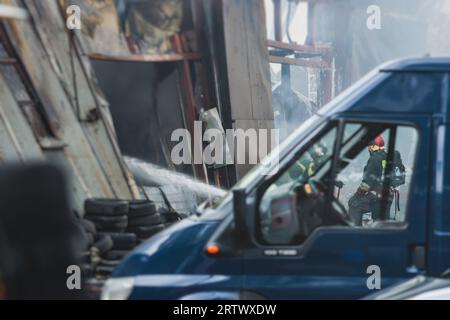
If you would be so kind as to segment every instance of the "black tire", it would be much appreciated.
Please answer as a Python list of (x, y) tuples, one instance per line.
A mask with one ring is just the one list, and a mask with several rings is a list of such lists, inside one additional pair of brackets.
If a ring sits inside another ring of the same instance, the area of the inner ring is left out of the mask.
[(110, 216), (123, 215), (128, 213), (128, 202), (124, 200), (116, 199), (94, 198), (85, 200), (84, 206), (86, 213), (104, 215)]
[(98, 223), (114, 223), (127, 222), (128, 220), (127, 216), (126, 215), (114, 216), (109, 216), (94, 214), (90, 214), (85, 216), (85, 217), (92, 222), (97, 226)]
[(162, 208), (159, 210), (159, 214), (163, 217), (164, 221), (168, 223), (171, 222), (179, 221), (180, 220), (180, 216), (179, 213), (172, 209), (168, 209)]
[(143, 226), (133, 227), (133, 228), (129, 230), (133, 232), (141, 239), (146, 239), (161, 231), (166, 228), (164, 224), (157, 224), (159, 225), (147, 226)]
[(107, 252), (102, 256), (103, 260), (121, 260), (126, 256), (128, 255), (130, 251), (126, 250), (111, 250)]
[(102, 237), (94, 243), (93, 247), (97, 249), (99, 254), (100, 255), (104, 254), (104, 253), (113, 248), (113, 241), (110, 236), (104, 236)]
[(80, 223), (84, 229), (85, 230), (90, 233), (95, 234), (96, 232), (96, 228), (94, 223), (93, 222), (86, 219), (80, 219)]
[(96, 267), (96, 273), (102, 276), (108, 276), (114, 271), (115, 267), (109, 266), (100, 265)]
[(135, 234), (133, 233), (98, 233), (101, 235), (106, 235), (111, 237), (113, 241), (114, 244), (113, 249), (118, 250), (129, 250), (134, 248), (137, 244), (137, 239)]
[(81, 264), (80, 266), (82, 275), (87, 278), (92, 277), (94, 274), (94, 269), (92, 265), (87, 263), (85, 264)]
[(99, 266), (108, 266), (115, 267), (119, 265), (121, 261), (119, 260), (110, 260), (102, 259), (100, 262)]
[(128, 221), (127, 216), (123, 216), (109, 217), (94, 215), (90, 215), (87, 218), (94, 222), (94, 223), (99, 231), (110, 232), (122, 232), (127, 227)]
[(129, 201), (129, 206), (128, 215), (130, 218), (146, 216), (152, 215), (156, 213), (157, 213), (157, 209), (155, 203), (149, 200), (132, 200), (134, 201)]
[(139, 217), (131, 219), (130, 220), (128, 224), (129, 228), (131, 228), (141, 226), (148, 226), (157, 225), (163, 223), (164, 221), (163, 217), (159, 214), (153, 214), (155, 215)]
[(157, 212), (161, 214), (165, 214), (169, 212), (171, 209), (164, 207), (159, 207), (157, 211)]
[(98, 227), (98, 228), (100, 232), (111, 233), (121, 233), (125, 231), (127, 227), (127, 224), (121, 223), (114, 223), (116, 224), (106, 225), (102, 225)]

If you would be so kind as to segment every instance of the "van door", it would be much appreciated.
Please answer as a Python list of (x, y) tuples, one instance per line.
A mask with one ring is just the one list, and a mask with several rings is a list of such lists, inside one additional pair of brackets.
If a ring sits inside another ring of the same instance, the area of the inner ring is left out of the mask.
[[(267, 179), (251, 196), (254, 200), (252, 207), (255, 213), (252, 228), (252, 245), (244, 251), (244, 286), (246, 291), (252, 291), (270, 299), (351, 299), (358, 298), (422, 272), (425, 267), (425, 231), (428, 199), (429, 129), (430, 121), (426, 115), (378, 116), (371, 115), (358, 115), (357, 119), (340, 119), (332, 122), (300, 150), (293, 151), (288, 164), (281, 169), (278, 174)], [(405, 184), (394, 185), (394, 154), (400, 154), (404, 166)], [(378, 151), (379, 168), (373, 164), (367, 147), (378, 135), (384, 139), (384, 146)], [(372, 174), (371, 187), (362, 190), (362, 186)], [(359, 212), (361, 220), (355, 222), (355, 212)], [(377, 168), (370, 172), (369, 167)]]
[(430, 186), (433, 186), (431, 200), (430, 211), (434, 215), (430, 215), (428, 223), (429, 229), (428, 237), (427, 274), (431, 276), (439, 277), (444, 273), (448, 275), (450, 271), (450, 216), (449, 212), (450, 204), (449, 200), (450, 194), (450, 190), (449, 186), (450, 180), (450, 155), (448, 150), (450, 150), (450, 126), (436, 116), (434, 125), (435, 135), (435, 142), (432, 147), (432, 174)]

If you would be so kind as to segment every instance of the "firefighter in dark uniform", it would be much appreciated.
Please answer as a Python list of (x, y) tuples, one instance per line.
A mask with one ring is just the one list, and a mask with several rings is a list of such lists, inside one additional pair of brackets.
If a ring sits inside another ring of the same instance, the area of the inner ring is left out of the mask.
[(383, 175), (387, 160), (387, 154), (384, 147), (385, 145), (384, 140), (382, 136), (379, 136), (369, 143), (368, 148), (370, 156), (364, 169), (362, 181), (355, 194), (349, 199), (349, 214), (356, 225), (361, 226), (362, 224), (362, 216), (364, 213), (371, 212), (373, 221), (379, 220), (380, 216), (381, 204), (383, 196), (386, 197), (386, 203), (385, 207), (386, 213), (385, 217), (389, 217), (390, 208), (392, 203), (393, 193), (390, 186), (387, 190), (383, 190)]
[(299, 179), (303, 181), (312, 176), (317, 168), (321, 165), (326, 158), (327, 149), (325, 145), (319, 142), (307, 151), (307, 157), (304, 156), (296, 162), (296, 165), (291, 169), (289, 173), (292, 179)]
[[(327, 153), (328, 149), (323, 143), (319, 142), (320, 143), (315, 144), (312, 148), (307, 151), (307, 157), (303, 157), (297, 161), (295, 166), (289, 171), (291, 178), (305, 182), (307, 181), (307, 179), (314, 175), (315, 171), (320, 167), (327, 158)], [(340, 189), (344, 186), (342, 181), (337, 180), (334, 184)]]

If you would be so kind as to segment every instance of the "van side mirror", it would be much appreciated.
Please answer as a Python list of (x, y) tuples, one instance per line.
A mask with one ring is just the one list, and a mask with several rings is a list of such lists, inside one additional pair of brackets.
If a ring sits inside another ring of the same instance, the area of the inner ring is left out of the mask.
[(244, 189), (234, 189), (233, 192), (233, 207), (234, 217), (235, 231), (238, 239), (244, 241), (248, 236), (248, 229), (246, 223), (245, 210), (246, 212), (246, 194)]

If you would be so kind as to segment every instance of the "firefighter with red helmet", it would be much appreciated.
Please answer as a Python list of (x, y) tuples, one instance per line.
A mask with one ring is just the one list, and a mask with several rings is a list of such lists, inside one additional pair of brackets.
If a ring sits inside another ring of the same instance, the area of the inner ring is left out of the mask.
[(362, 181), (355, 194), (349, 199), (349, 214), (356, 225), (361, 226), (362, 224), (362, 215), (365, 213), (371, 212), (373, 221), (380, 220), (381, 203), (383, 198), (386, 198), (385, 210), (386, 214), (385, 217), (389, 217), (390, 208), (392, 203), (393, 192), (389, 186), (388, 190), (384, 190), (383, 181), (383, 176), (387, 161), (387, 154), (385, 150), (385, 143), (383, 137), (380, 135), (368, 144), (368, 149), (370, 156), (364, 169)]

